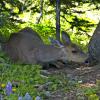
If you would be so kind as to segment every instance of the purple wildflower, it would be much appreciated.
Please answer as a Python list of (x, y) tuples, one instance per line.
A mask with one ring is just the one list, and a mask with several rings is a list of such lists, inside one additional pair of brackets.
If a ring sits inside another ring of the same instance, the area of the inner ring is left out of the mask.
[(23, 100), (22, 96), (20, 96), (19, 98), (18, 96), (18, 100)]
[(42, 100), (40, 96), (38, 96), (34, 99), (37, 100)]
[(24, 97), (24, 100), (32, 100), (32, 97), (28, 94), (30, 93), (26, 93)]
[(12, 86), (11, 82), (8, 82), (6, 86), (6, 95), (8, 95), (9, 96), (12, 92)]

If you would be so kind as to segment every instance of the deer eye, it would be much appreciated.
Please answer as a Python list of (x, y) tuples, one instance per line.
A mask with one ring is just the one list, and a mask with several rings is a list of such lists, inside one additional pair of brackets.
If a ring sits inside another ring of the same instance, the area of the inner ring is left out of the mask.
[(77, 53), (77, 50), (72, 50), (72, 53)]

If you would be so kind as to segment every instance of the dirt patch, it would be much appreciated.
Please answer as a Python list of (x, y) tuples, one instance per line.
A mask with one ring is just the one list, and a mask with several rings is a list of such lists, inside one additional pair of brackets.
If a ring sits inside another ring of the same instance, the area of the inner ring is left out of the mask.
[(100, 64), (92, 66), (82, 64), (76, 63), (67, 63), (69, 64), (64, 66), (61, 68), (60, 66), (60, 69), (54, 68), (49, 68), (48, 71), (49, 72), (52, 74), (57, 74), (62, 73), (66, 75), (71, 79), (81, 80), (85, 83), (89, 82), (90, 83), (95, 83), (97, 79), (100, 80)]
[[(78, 82), (78, 81), (82, 83), (83, 86), (82, 87), (86, 86), (88, 87), (92, 87), (96, 85), (96, 81), (99, 80), (100, 80), (100, 64), (92, 66), (84, 65), (82, 64), (72, 63), (67, 64), (69, 65), (63, 66), (63, 68), (60, 67), (60, 69), (54, 68), (49, 68), (48, 71), (50, 74), (55, 75), (62, 73), (70, 79), (68, 80), (73, 80)], [(76, 88), (74, 89), (73, 90), (66, 93), (61, 91), (62, 90), (55, 91), (50, 98), (50, 99), (47, 100), (88, 100), (88, 99), (85, 95), (81, 94), (81, 90), (77, 88)], [(100, 93), (98, 93), (99, 98), (100, 97)], [(77, 95), (78, 94), (80, 95)]]

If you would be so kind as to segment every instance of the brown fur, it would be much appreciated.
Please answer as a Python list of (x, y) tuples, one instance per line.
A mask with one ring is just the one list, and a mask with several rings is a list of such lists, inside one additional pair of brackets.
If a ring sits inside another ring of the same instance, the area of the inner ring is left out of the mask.
[(27, 27), (28, 28), (25, 28), (16, 33), (12, 34), (7, 42), (3, 45), (3, 49), (14, 62), (20, 62), (26, 64), (41, 64), (45, 63), (52, 62), (59, 60), (61, 60), (65, 62), (69, 61), (80, 62), (84, 62), (85, 58), (86, 60), (86, 55), (82, 53), (82, 51), (78, 49), (78, 47), (77, 46), (72, 44), (71, 41), (68, 35), (67, 34), (67, 33), (62, 34), (64, 38), (64, 39), (62, 37), (62, 40), (66, 39), (67, 37), (70, 41), (69, 43), (64, 43), (64, 46), (62, 47), (56, 47), (52, 45), (48, 45), (44, 44), (42, 40), (38, 34), (33, 30), (32, 29)]

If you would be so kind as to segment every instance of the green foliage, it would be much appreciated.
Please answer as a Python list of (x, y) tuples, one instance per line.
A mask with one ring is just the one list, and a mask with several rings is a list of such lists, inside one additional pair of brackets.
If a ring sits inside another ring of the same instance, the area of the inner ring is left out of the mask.
[[(83, 5), (85, 3), (95, 4), (100, 3), (100, 1), (98, 0), (93, 1), (87, 0), (63, 0), (61, 1), (60, 1), (62, 5), (66, 5), (68, 9), (68, 7), (76, 7), (78, 5)], [(49, 0), (50, 2), (50, 4), (55, 5), (56, 1), (54, 0)], [(78, 4), (77, 5), (77, 3), (78, 3)]]
[(49, 43), (48, 38), (51, 37), (55, 38), (55, 29), (54, 29), (51, 27), (40, 24), (36, 25), (34, 25), (33, 28), (34, 29), (39, 33), (42, 38), (44, 42), (44, 43), (48, 44)]
[[(96, 85), (99, 87), (83, 88), (79, 89), (80, 84), (79, 84), (75, 81), (69, 80), (66, 75), (62, 73), (58, 74), (50, 75), (47, 77), (41, 75), (41, 66), (37, 65), (17, 65), (12, 63), (9, 59), (4, 53), (0, 51), (0, 92), (6, 100), (13, 100), (13, 98), (16, 100), (18, 99), (18, 96), (24, 96), (27, 91), (31, 95), (33, 99), (34, 98), (38, 95), (43, 97), (44, 99), (46, 91), (53, 92), (59, 90), (60, 90), (64, 92), (68, 92), (76, 90), (80, 90), (76, 94), (76, 95), (78, 99), (76, 100), (81, 100), (80, 98), (85, 95), (88, 99), (89, 100), (99, 100), (99, 98), (97, 94), (100, 89), (100, 84), (99, 80)], [(16, 32), (22, 28), (23, 28), (27, 26), (31, 27), (36, 31), (37, 31), (42, 38), (45, 43), (49, 45), (48, 37), (51, 37), (56, 38), (55, 36), (56, 32), (55, 23), (55, 9), (53, 5), (51, 4), (55, 4), (55, 0), (50, 0), (51, 2), (48, 0), (44, 0), (44, 4), (43, 13), (42, 19), (39, 24), (36, 24), (40, 11), (40, 0), (35, 0), (37, 1), (31, 0), (1, 0), (0, 3), (0, 12), (1, 10), (0, 17), (0, 32), (4, 37), (4, 38), (8, 39), (11, 33)], [(93, 11), (90, 11), (94, 9), (96, 12), (96, 14), (100, 14), (100, 12), (96, 10), (98, 9), (100, 5), (98, 2), (100, 1), (98, 0), (91, 1), (89, 0), (62, 0), (61, 3), (61, 31), (65, 30), (71, 36), (71, 40), (75, 43), (77, 43), (83, 50), (87, 50), (87, 45), (91, 36), (92, 36), (94, 28), (95, 30), (96, 25), (95, 25), (98, 21), (96, 16), (96, 20), (90, 18), (91, 14), (94, 17)], [(9, 96), (8, 97), (5, 93), (5, 85), (10, 81), (13, 85), (13, 92), (14, 93)], [(37, 86), (42, 87), (40, 86), (45, 86), (46, 84), (50, 84), (46, 86), (49, 89), (45, 90), (44, 88), (39, 90), (35, 87)], [(90, 13), (89, 17), (87, 17), (88, 13)]]
[[(34, 98), (38, 95), (42, 97), (43, 98), (45, 98), (47, 94), (52, 93), (59, 90), (65, 93), (77, 90), (76, 94), (77, 100), (80, 100), (80, 98), (84, 98), (84, 96), (88, 98), (90, 100), (94, 100), (95, 97), (95, 100), (99, 100), (97, 93), (99, 93), (99, 80), (97, 81), (97, 85), (93, 87), (82, 87), (82, 85), (80, 89), (80, 87), (81, 83), (78, 83), (78, 82), (74, 80), (70, 80), (67, 76), (67, 75), (62, 72), (61, 72), (57, 74), (47, 75), (49, 76), (44, 76), (41, 72), (41, 66), (37, 65), (18, 65), (11, 63), (7, 57), (3, 57), (6, 56), (2, 53), (0, 53), (1, 54), (0, 57), (2, 59), (2, 63), (0, 63), (0, 74), (1, 72), (0, 79), (0, 94), (2, 94), (4, 98), (5, 99), (9, 100), (13, 100), (13, 97), (16, 100), (18, 99), (18, 96), (24, 96), (27, 92)], [(7, 96), (5, 91), (5, 87), (8, 82), (11, 82), (13, 87), (13, 94), (12, 94), (9, 96)]]
[(91, 87), (93, 88), (89, 87), (91, 88), (85, 88), (83, 89), (84, 93), (88, 98), (88, 100), (95, 100), (93, 99), (98, 100), (99, 100), (99, 98), (97, 94), (96, 93), (98, 92), (98, 88), (96, 87)]
[(25, 95), (26, 92), (30, 93), (33, 97), (34, 96), (38, 95), (38, 91), (36, 90), (35, 85), (40, 84), (46, 83), (45, 82), (46, 79), (42, 77), (41, 78), (40, 71), (41, 67), (38, 65), (23, 65), (7, 64), (0, 64), (0, 72), (1, 70), (0, 74), (1, 72), (0, 79), (0, 84), (7, 84), (8, 80), (9, 81), (12, 83), (13, 87), (14, 94), (10, 95), (9, 97), (6, 97), (4, 90), (5, 89), (1, 89), (3, 96), (4, 94), (6, 99), (7, 98), (7, 100), (9, 99), (11, 100), (11, 98), (18, 98), (18, 95)]
[[(15, 1), (9, 0), (4, 0), (6, 1), (1, 0), (1, 5), (0, 24), (3, 27), (0, 29), (0, 33), (4, 34), (7, 39), (12, 32), (16, 32), (23, 27), (28, 26), (32, 27), (32, 28), (38, 32), (43, 39), (45, 43), (49, 43), (48, 38), (49, 37), (53, 37), (55, 38), (56, 29), (55, 26), (55, 12), (54, 7), (50, 5), (50, 3), (53, 4), (55, 3), (55, 0), (46, 1), (48, 0), (44, 0), (43, 13), (42, 19), (39, 23), (41, 24), (36, 24), (37, 20), (38, 16), (39, 18), (40, 8), (40, 0), (34, 1), (34, 5), (33, 2), (33, 0), (22, 0), (24, 1), (18, 0), (13, 0)], [(69, 1), (64, 0), (62, 1), (61, 2), (62, 6), (61, 7), (61, 31), (64, 30), (70, 34), (71, 38), (74, 41), (72, 42), (78, 43), (81, 47), (81, 48), (85, 50), (89, 40), (90, 39), (89, 34), (90, 33), (94, 30), (93, 29), (95, 22), (89, 18), (88, 18), (85, 12), (86, 11), (88, 10), (92, 12), (91, 10), (96, 8), (98, 6), (93, 5), (94, 2), (90, 2), (89, 0), (84, 1), (78, 0), (67, 0)], [(96, 0), (95, 3), (100, 1), (98, 0)], [(69, 7), (70, 5), (70, 9)], [(98, 5), (99, 7), (99, 4)]]

